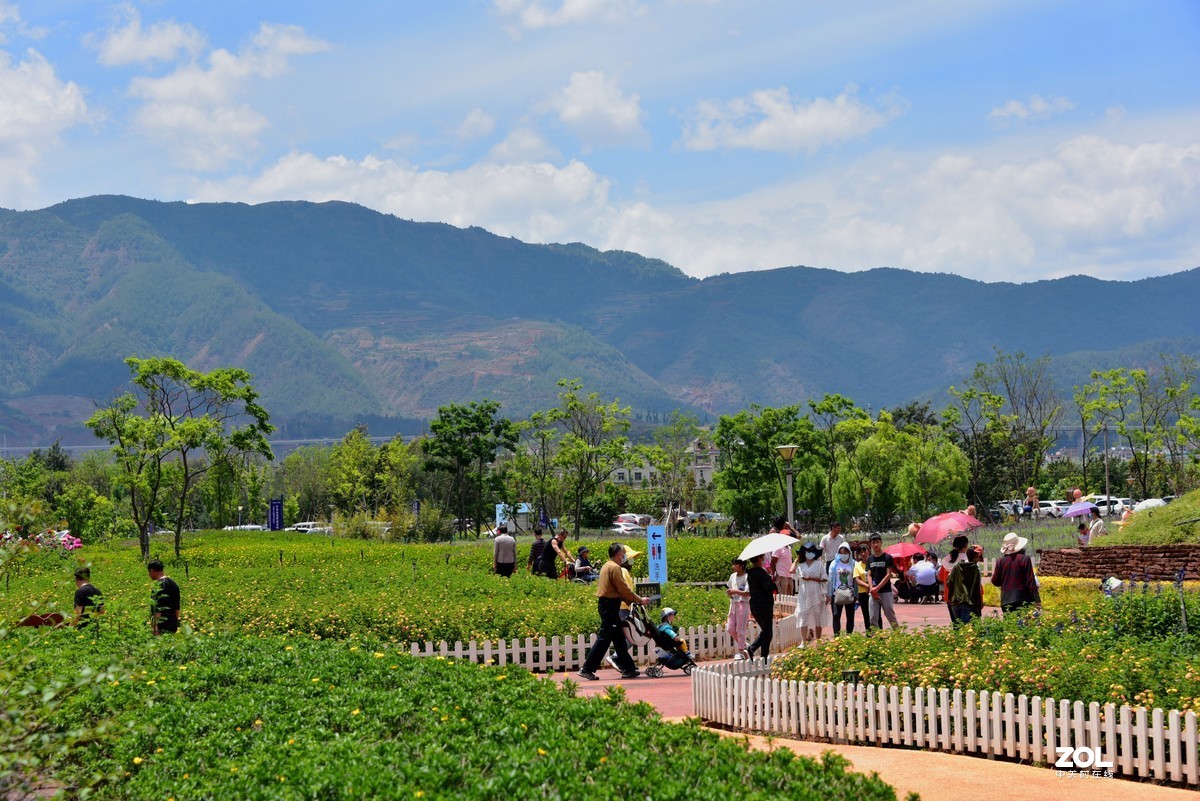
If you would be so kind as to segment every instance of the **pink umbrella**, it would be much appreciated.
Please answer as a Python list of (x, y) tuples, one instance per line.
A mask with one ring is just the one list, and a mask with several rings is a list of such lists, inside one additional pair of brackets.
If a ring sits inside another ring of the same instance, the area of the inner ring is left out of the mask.
[(915, 544), (906, 542), (902, 542), (884, 549), (884, 552), (896, 557), (903, 558), (908, 558), (919, 554), (924, 555), (927, 549)]
[(981, 521), (970, 515), (960, 512), (947, 512), (930, 518), (922, 524), (914, 539), (915, 543), (936, 543), (952, 534), (964, 532), (983, 525)]

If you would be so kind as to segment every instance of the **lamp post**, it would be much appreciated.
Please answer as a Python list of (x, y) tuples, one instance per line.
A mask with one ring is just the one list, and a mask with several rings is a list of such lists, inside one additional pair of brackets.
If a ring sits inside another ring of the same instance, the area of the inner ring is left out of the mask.
[(787, 477), (786, 488), (786, 499), (788, 527), (794, 526), (793, 491), (794, 470), (792, 466), (792, 462), (799, 446), (791, 444), (777, 446), (777, 450), (785, 465), (785, 472)]
[(242, 522), (242, 516), (244, 506), (240, 505), (237, 507), (239, 515), (238, 520), (238, 525), (240, 529)]

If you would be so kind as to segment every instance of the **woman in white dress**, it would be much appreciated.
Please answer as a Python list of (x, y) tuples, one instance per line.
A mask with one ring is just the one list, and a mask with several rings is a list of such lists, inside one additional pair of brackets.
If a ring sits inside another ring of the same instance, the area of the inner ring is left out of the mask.
[(805, 642), (820, 638), (823, 627), (831, 625), (827, 596), (828, 576), (816, 546), (807, 543), (802, 550), (801, 558), (795, 569), (797, 597), (797, 604), (795, 616), (799, 618)]

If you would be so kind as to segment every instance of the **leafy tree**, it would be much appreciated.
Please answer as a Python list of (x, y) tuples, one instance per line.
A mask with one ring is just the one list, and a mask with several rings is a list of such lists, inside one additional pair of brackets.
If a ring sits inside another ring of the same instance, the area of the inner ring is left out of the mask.
[[(777, 409), (753, 406), (734, 415), (723, 415), (718, 420), (712, 437), (719, 453), (714, 483), (717, 509), (731, 516), (741, 531), (759, 531), (784, 508), (785, 482), (782, 462), (776, 450), (776, 445), (795, 444), (799, 446), (792, 465), (796, 475), (798, 490), (807, 484), (802, 478), (813, 464), (813, 428), (810, 421), (800, 415), (799, 407), (794, 405)], [(801, 490), (796, 497), (811, 501), (814, 496)], [(818, 490), (816, 498), (821, 498), (824, 490)]]
[(629, 427), (630, 408), (619, 406), (618, 401), (604, 402), (596, 391), (583, 396), (581, 380), (559, 380), (558, 406), (548, 412), (547, 417), (555, 421), (562, 429), (554, 462), (560, 473), (565, 493), (571, 504), (575, 537), (579, 536), (584, 500), (598, 491), (619, 467), (626, 466), (629, 460), (628, 441), (624, 435)]
[(825, 472), (827, 508), (830, 518), (837, 518), (837, 511), (834, 502), (834, 485), (841, 462), (854, 451), (858, 440), (870, 430), (868, 414), (849, 399), (838, 394), (827, 394), (819, 401), (808, 401), (815, 430), (812, 440), (814, 456)]
[(1006, 487), (1001, 474), (1003, 463), (1002, 447), (994, 436), (990, 424), (1003, 406), (1003, 398), (970, 385), (962, 390), (952, 386), (947, 390), (953, 401), (942, 414), (954, 441), (966, 456), (969, 470), (967, 500), (979, 509), (987, 509), (1006, 494)]
[(561, 487), (556, 460), (558, 441), (562, 432), (552, 412), (540, 411), (531, 415), (529, 419), (518, 424), (520, 443), (513, 455), (509, 473), (512, 499), (533, 502), (535, 513), (539, 518), (544, 514), (549, 520), (559, 515)]
[(968, 458), (952, 440), (950, 435), (942, 426), (935, 424), (909, 428), (904, 434), (905, 442), (904, 456), (900, 462), (894, 478), (901, 509), (923, 519), (933, 514), (962, 507), (964, 498), (968, 497), (970, 482), (970, 466)]
[(692, 447), (701, 434), (696, 416), (675, 409), (666, 423), (654, 431), (654, 446), (646, 450), (647, 459), (656, 469), (655, 480), (662, 493), (665, 504), (682, 508), (690, 480), (694, 482), (692, 470)]
[(173, 455), (178, 471), (174, 548), (177, 556), (180, 552), (182, 532), (190, 489), (214, 464), (236, 460), (254, 452), (270, 459), (272, 455), (266, 436), (274, 430), (266, 410), (257, 403), (258, 395), (249, 382), (253, 376), (240, 368), (220, 368), (207, 373), (192, 370), (178, 360), (158, 357), (145, 359), (131, 357), (125, 360), (131, 370), (134, 392), (124, 394), (93, 414), (86, 423), (98, 437), (110, 442), (125, 485), (130, 493), (131, 510), (138, 529), (143, 559), (149, 559), (150, 527), (160, 512), (161, 495), (165, 487), (165, 462)]
[(460, 520), (473, 516), (477, 536), (480, 524), (485, 515), (483, 504), (489, 477), (489, 471), (500, 450), (515, 450), (519, 436), (518, 428), (511, 420), (497, 416), (500, 406), (497, 401), (484, 400), (463, 405), (453, 403), (439, 408), (437, 418), (429, 423), (432, 435), (425, 448), (433, 468), (447, 471), (454, 477), (457, 515)]

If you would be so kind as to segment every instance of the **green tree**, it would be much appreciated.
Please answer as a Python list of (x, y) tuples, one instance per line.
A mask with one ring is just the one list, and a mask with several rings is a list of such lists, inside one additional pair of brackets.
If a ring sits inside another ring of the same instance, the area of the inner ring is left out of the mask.
[(675, 410), (671, 414), (667, 422), (654, 431), (654, 445), (645, 451), (648, 461), (656, 470), (655, 479), (657, 487), (661, 490), (664, 504), (682, 508), (690, 482), (694, 485), (694, 477), (692, 471), (692, 447), (701, 435), (696, 415)]
[(497, 401), (485, 400), (464, 405), (452, 403), (438, 408), (438, 415), (430, 424), (432, 435), (425, 448), (432, 467), (446, 471), (454, 477), (457, 515), (460, 521), (468, 517), (473, 517), (477, 537), (480, 524), (486, 513), (483, 505), (489, 483), (491, 468), (501, 450), (514, 450), (519, 438), (518, 428), (511, 420), (496, 416), (501, 406)]
[(733, 518), (741, 531), (759, 531), (784, 508), (785, 489), (783, 465), (775, 446), (794, 443), (800, 447), (792, 462), (797, 480), (798, 498), (804, 498), (801, 504), (823, 498), (824, 481), (818, 482), (815, 496), (801, 489), (809, 484), (804, 478), (815, 463), (813, 452), (814, 431), (811, 422), (800, 414), (799, 407), (794, 405), (776, 409), (753, 406), (734, 415), (724, 415), (719, 418), (712, 438), (719, 454), (714, 481), (717, 509)]
[(238, 368), (220, 368), (207, 373), (192, 370), (176, 359), (131, 357), (125, 360), (131, 371), (135, 391), (124, 394), (93, 414), (86, 424), (100, 438), (109, 442), (121, 472), (122, 482), (129, 491), (132, 515), (138, 528), (143, 560), (149, 558), (150, 526), (159, 516), (163, 490), (167, 487), (165, 465), (171, 456), (178, 475), (174, 547), (179, 555), (190, 487), (216, 463), (233, 461), (254, 452), (270, 460), (272, 453), (265, 437), (274, 430), (266, 410), (260, 406), (248, 372)]
[(858, 440), (870, 430), (868, 413), (854, 405), (852, 400), (841, 395), (828, 393), (819, 401), (808, 401), (815, 432), (812, 438), (814, 457), (825, 473), (827, 510), (831, 519), (836, 518), (838, 511), (835, 506), (834, 485), (841, 463), (853, 452)]
[(554, 420), (562, 429), (554, 461), (559, 470), (564, 490), (571, 505), (575, 537), (579, 537), (584, 500), (599, 491), (617, 469), (629, 463), (628, 441), (624, 433), (629, 429), (630, 407), (621, 407), (617, 401), (605, 402), (597, 392), (582, 394), (582, 382), (577, 379), (559, 381), (559, 405), (548, 412), (548, 418)]

